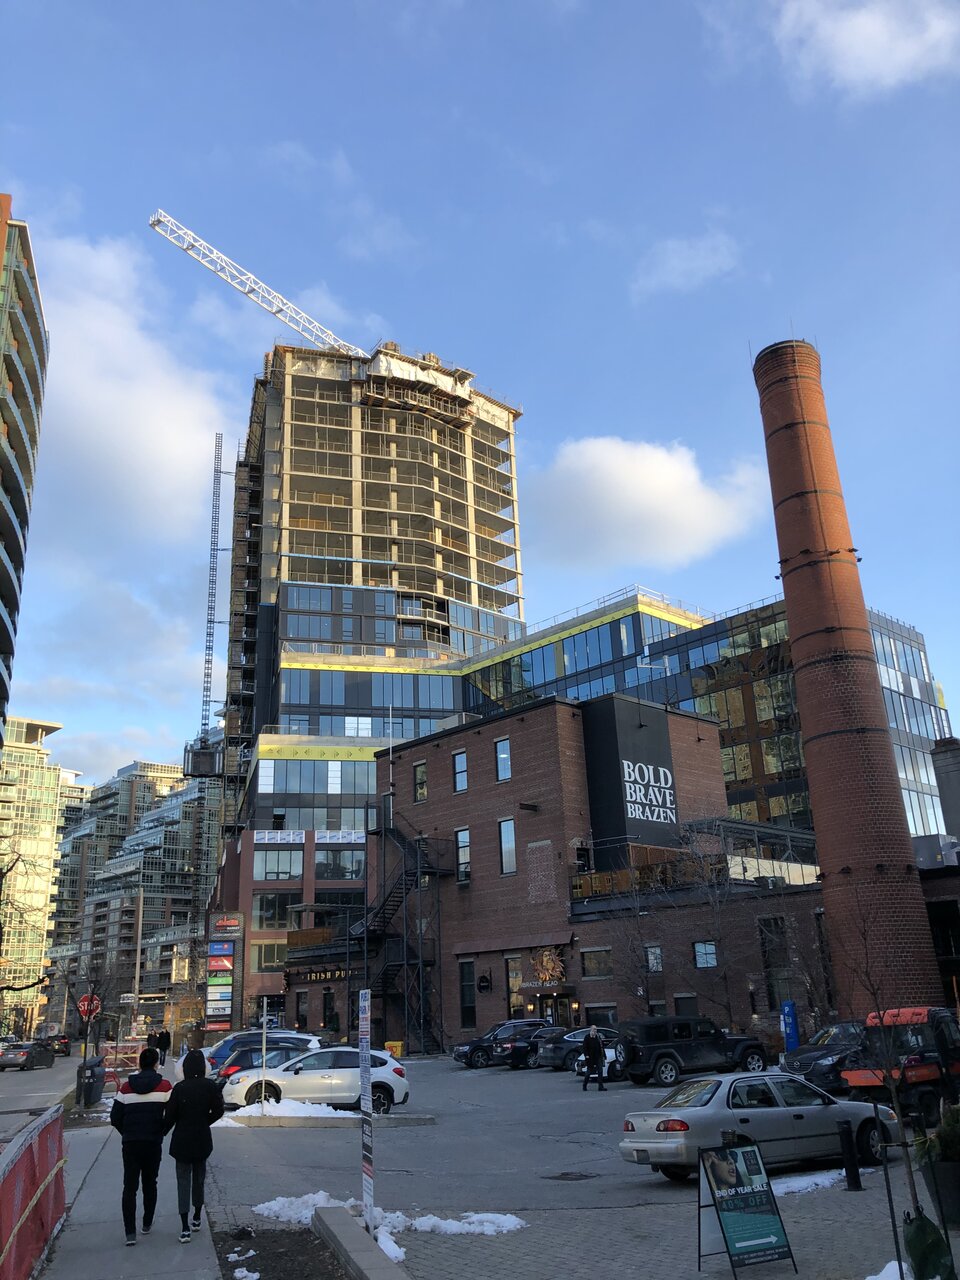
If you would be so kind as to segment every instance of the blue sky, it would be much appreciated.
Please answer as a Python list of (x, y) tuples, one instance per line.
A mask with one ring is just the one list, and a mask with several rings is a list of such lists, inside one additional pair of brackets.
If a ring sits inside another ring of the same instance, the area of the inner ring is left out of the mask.
[(353, 343), (368, 347), (385, 337), (476, 371), (478, 385), (524, 408), (517, 439), (528, 622), (536, 622), (634, 581), (718, 613), (777, 593), (777, 559), (751, 361), (761, 346), (793, 335), (816, 342), (868, 603), (920, 627), (954, 713), (960, 705), (956, 572), (958, 279), (956, 135), (960, 38), (959, 0), (423, 0), (204, 4), (171, 2), (158, 8), (49, 1), (7, 15), (21, 51), (0, 104), (0, 184), (32, 227), (52, 350), (11, 710), (61, 721), (55, 757), (98, 781), (131, 758), (174, 760), (198, 725), (214, 432), (224, 431), (227, 467), (245, 430), (252, 380), (269, 345), (290, 333), (147, 228), (158, 205)]

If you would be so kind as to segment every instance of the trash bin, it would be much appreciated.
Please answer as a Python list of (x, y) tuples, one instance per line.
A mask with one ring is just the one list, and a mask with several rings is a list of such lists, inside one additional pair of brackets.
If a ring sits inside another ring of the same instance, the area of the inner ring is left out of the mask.
[(82, 1101), (84, 1108), (94, 1105), (100, 1101), (103, 1094), (106, 1070), (103, 1064), (104, 1060), (102, 1056), (96, 1056), (88, 1059), (81, 1063), (77, 1070), (77, 1081), (75, 1101), (78, 1105)]

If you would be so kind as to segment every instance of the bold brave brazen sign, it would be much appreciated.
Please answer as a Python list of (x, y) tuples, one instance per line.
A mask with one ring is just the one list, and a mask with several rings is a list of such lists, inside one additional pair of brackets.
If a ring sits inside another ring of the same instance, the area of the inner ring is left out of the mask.
[(665, 767), (647, 763), (621, 760), (626, 817), (649, 822), (676, 824), (677, 820), (676, 803), (672, 772)]

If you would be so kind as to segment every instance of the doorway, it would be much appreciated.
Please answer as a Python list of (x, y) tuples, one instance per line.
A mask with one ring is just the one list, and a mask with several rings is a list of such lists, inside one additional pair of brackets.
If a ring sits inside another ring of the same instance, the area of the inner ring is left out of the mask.
[(539, 1016), (551, 1025), (562, 1027), (569, 1027), (573, 1025), (571, 1019), (570, 997), (566, 996), (545, 994), (539, 996)]

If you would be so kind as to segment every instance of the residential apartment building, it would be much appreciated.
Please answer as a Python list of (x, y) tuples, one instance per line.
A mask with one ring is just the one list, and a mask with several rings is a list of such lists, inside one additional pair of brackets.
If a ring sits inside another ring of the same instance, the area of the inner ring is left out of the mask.
[(26, 223), (13, 217), (11, 196), (0, 193), (0, 401), (0, 743), (2, 747), (8, 705), (23, 580), (25, 553), (37, 457), (48, 350), (48, 340), (30, 236)]
[(0, 1022), (5, 1030), (21, 1034), (30, 1034), (40, 1021), (47, 996), (38, 983), (46, 971), (58, 844), (63, 833), (68, 811), (72, 817), (82, 810), (87, 789), (76, 781), (78, 775), (51, 763), (46, 739), (63, 726), (55, 723), (10, 716), (2, 761), (3, 786), (0, 801), (0, 876)]

